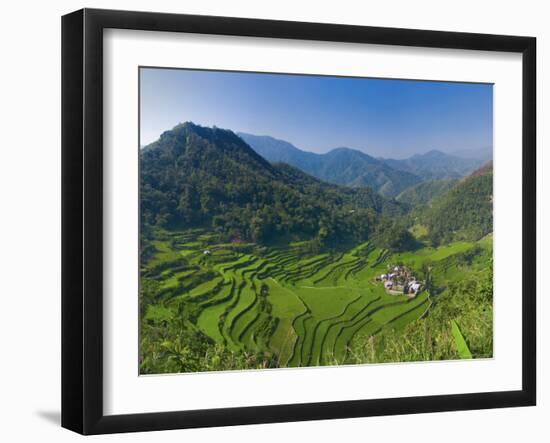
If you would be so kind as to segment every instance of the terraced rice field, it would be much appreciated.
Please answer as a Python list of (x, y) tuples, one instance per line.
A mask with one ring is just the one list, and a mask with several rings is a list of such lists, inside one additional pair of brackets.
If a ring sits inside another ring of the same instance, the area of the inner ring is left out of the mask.
[(169, 320), (183, 316), (191, 325), (214, 341), (232, 350), (275, 354), (279, 367), (296, 367), (337, 364), (345, 363), (350, 342), (356, 337), (374, 335), (385, 328), (402, 328), (426, 314), (431, 304), (429, 292), (423, 290), (413, 300), (405, 296), (387, 294), (380, 283), (375, 282), (375, 276), (385, 271), (389, 263), (399, 260), (418, 270), (424, 261), (438, 261), (471, 248), (474, 244), (458, 243), (436, 249), (425, 248), (412, 254), (403, 254), (395, 256), (368, 243), (362, 244), (347, 252), (312, 254), (299, 244), (281, 248), (270, 248), (244, 244), (216, 244), (208, 234), (200, 230), (181, 232), (161, 232), (152, 243), (152, 252), (142, 264), (141, 277), (158, 282), (158, 291), (154, 302), (143, 308), (145, 318), (160, 317)]

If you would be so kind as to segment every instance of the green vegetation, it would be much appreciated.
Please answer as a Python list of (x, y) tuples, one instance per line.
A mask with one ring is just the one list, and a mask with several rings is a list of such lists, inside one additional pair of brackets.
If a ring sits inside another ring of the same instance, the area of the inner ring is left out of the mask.
[(422, 182), (406, 189), (397, 196), (396, 200), (403, 203), (406, 203), (412, 206), (424, 205), (430, 203), (435, 198), (448, 191), (458, 183), (458, 179), (446, 179), (444, 180), (434, 180)]
[[(410, 322), (401, 329), (387, 329), (374, 336), (360, 337), (350, 344), (350, 362), (355, 363), (375, 363), (456, 359), (464, 358), (466, 348), (471, 352), (470, 358), (490, 358), (493, 354), (493, 292), (492, 243), (485, 239), (474, 243), (465, 243), (461, 242), (437, 248), (427, 248), (421, 251), (415, 262), (426, 271), (431, 303), (428, 311), (422, 315), (419, 320)], [(463, 343), (458, 344), (452, 322), (459, 324)]]
[(406, 208), (397, 202), (382, 197), (369, 188), (350, 188), (324, 183), (286, 164), (272, 165), (261, 157), (231, 131), (214, 128), (205, 128), (186, 122), (162, 134), (160, 139), (142, 150), (140, 158), (140, 194), (142, 235), (147, 236), (151, 226), (176, 228), (205, 227), (219, 234), (222, 241), (240, 240), (266, 243), (291, 240), (316, 239), (318, 249), (330, 242), (356, 242), (366, 240), (377, 225), (383, 224), (383, 220), (404, 214)]
[[(165, 132), (158, 141), (142, 150), (140, 157), (140, 373), (145, 374), (388, 362), (492, 357), (492, 169), (483, 169), (439, 194), (429, 206), (419, 204), (414, 207), (383, 197), (369, 188), (352, 188), (324, 183), (289, 165), (268, 163), (231, 131), (185, 123)], [(413, 297), (387, 292), (377, 277), (394, 265), (405, 265), (422, 284), (422, 290)]]
[[(459, 242), (435, 248), (423, 245), (414, 251), (392, 252), (367, 242), (345, 251), (312, 252), (307, 241), (281, 247), (268, 247), (252, 243), (217, 243), (218, 235), (199, 229), (177, 231), (156, 228), (153, 233), (154, 250), (142, 264), (141, 279), (141, 373), (150, 373), (343, 364), (355, 363), (463, 358), (463, 350), (469, 347), (474, 358), (492, 356), (492, 243), (484, 239), (479, 242)], [(375, 277), (387, 269), (388, 263), (405, 263), (427, 282), (428, 288), (411, 299), (403, 295), (389, 295)], [(469, 343), (459, 344), (451, 324), (458, 321)]]
[(445, 193), (433, 200), (430, 207), (425, 207), (418, 211), (419, 218), (428, 229), (430, 238), (433, 244), (442, 244), (458, 240), (477, 240), (493, 231), (493, 212), (492, 208), (493, 194), (493, 180), (492, 165), (481, 169), (465, 179)]
[(451, 331), (454, 338), (457, 349), (458, 354), (461, 359), (471, 359), (472, 355), (464, 338), (455, 320), (451, 320)]

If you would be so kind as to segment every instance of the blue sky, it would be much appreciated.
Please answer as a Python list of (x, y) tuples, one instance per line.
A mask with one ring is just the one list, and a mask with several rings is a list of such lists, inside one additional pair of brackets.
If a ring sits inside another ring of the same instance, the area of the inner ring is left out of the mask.
[(268, 135), (288, 141), (301, 149), (321, 153), (343, 146), (358, 149), (374, 156), (401, 158), (435, 149), (450, 152), (466, 149), (480, 149), (492, 146), (493, 85), (422, 81), (311, 76), (170, 69), (140, 68), (140, 82), (141, 144), (145, 145), (158, 139), (162, 132), (186, 121), (260, 135)]

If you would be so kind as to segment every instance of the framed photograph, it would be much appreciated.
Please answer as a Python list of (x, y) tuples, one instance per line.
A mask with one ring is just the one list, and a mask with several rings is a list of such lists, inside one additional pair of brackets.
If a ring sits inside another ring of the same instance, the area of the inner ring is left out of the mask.
[(536, 405), (535, 273), (536, 241), (535, 75), (536, 43), (535, 38), (251, 19), (83, 9), (62, 17), (62, 426), (83, 434), (93, 434)]

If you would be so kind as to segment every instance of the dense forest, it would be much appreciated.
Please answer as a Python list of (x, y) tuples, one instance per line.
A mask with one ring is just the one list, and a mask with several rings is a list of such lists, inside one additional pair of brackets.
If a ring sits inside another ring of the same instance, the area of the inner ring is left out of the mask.
[(366, 240), (370, 235), (383, 232), (391, 225), (392, 233), (397, 229), (391, 219), (405, 214), (407, 207), (397, 201), (384, 198), (368, 187), (354, 188), (328, 184), (286, 164), (272, 164), (263, 159), (233, 132), (217, 128), (206, 128), (186, 122), (162, 134), (159, 140), (143, 149), (140, 156), (141, 230), (146, 235), (148, 226), (173, 227), (208, 227), (228, 239), (269, 243), (282, 239), (316, 239), (323, 245), (332, 242), (357, 241)]
[(493, 228), (493, 174), (492, 165), (488, 164), (476, 171), (461, 181), (449, 190), (433, 200), (430, 206), (426, 206), (417, 211), (420, 219), (429, 231), (429, 236), (433, 244), (437, 245), (459, 240), (475, 241), (492, 232)]

